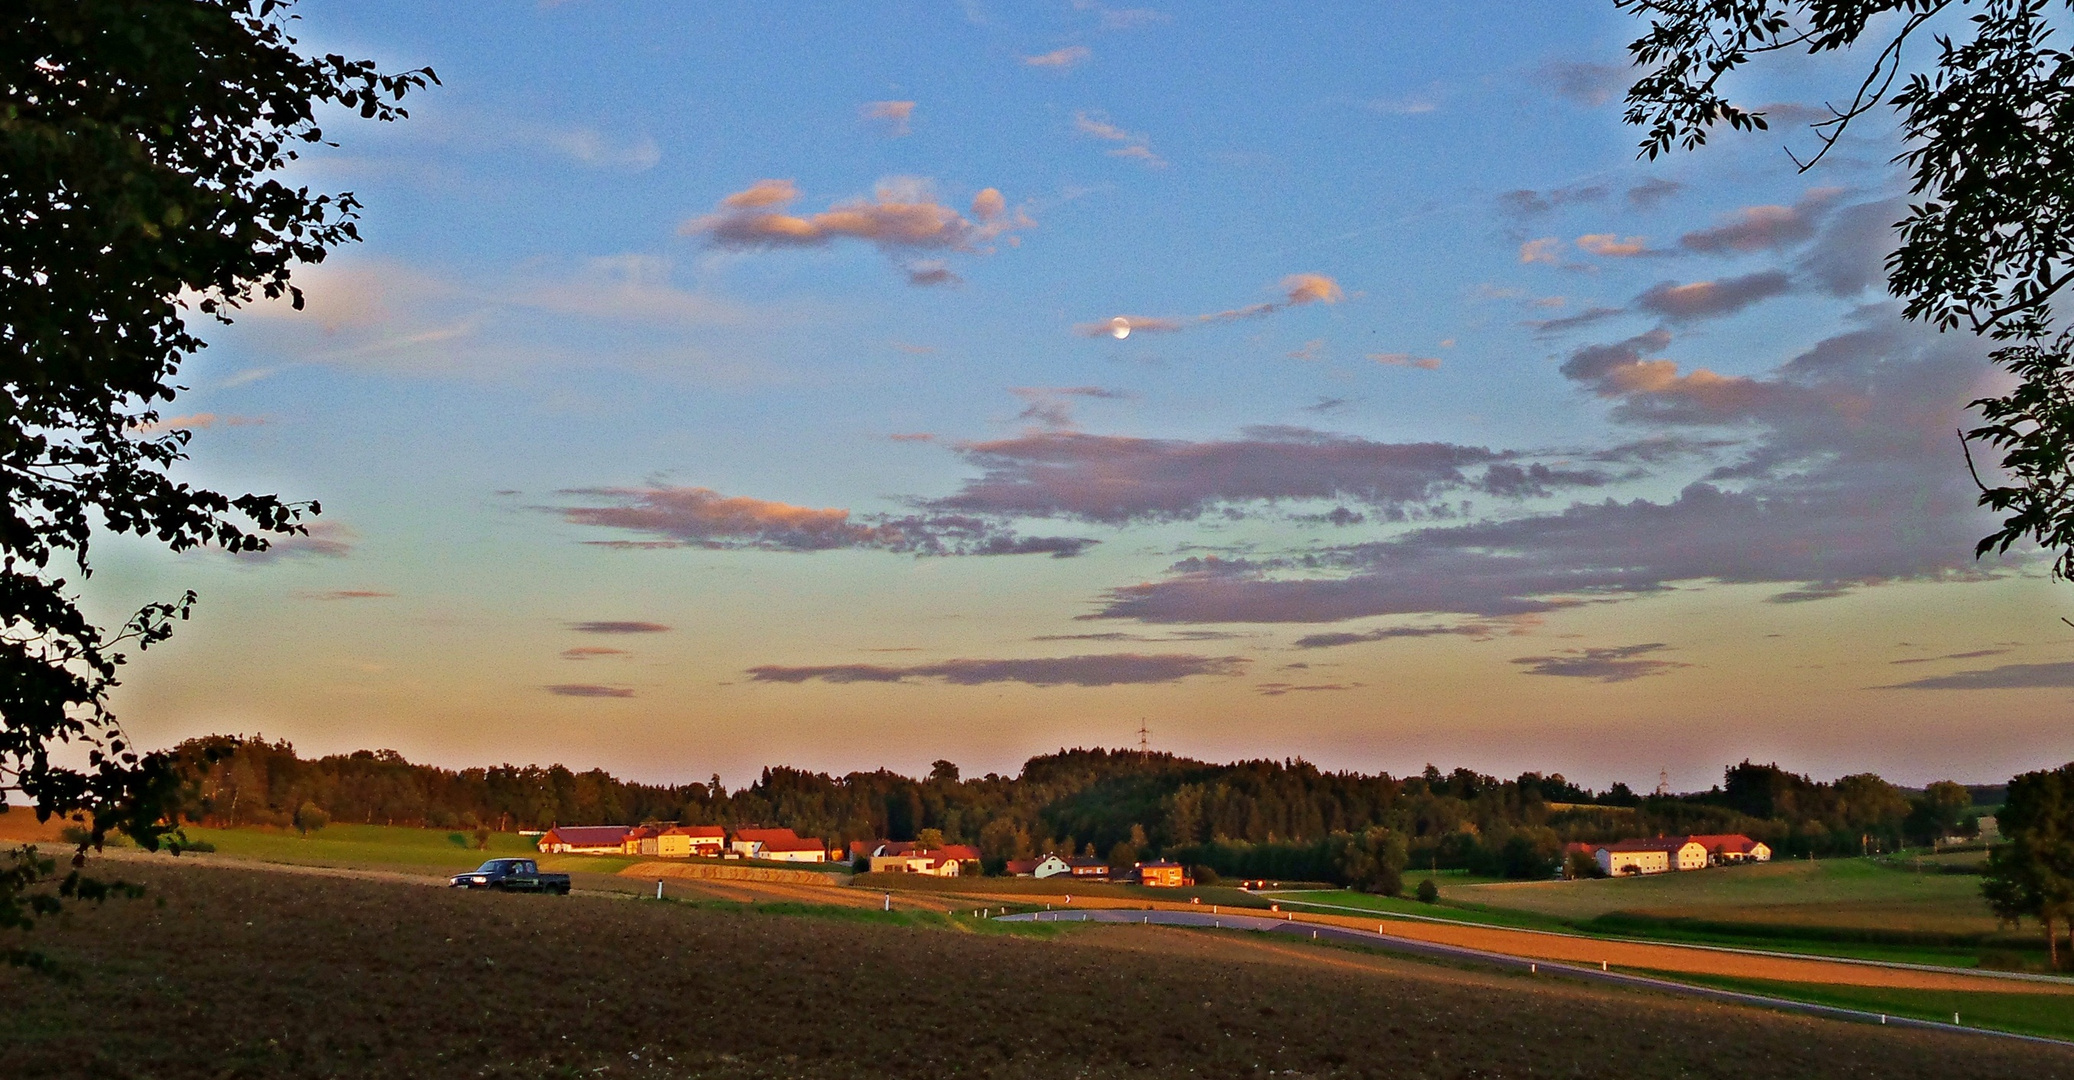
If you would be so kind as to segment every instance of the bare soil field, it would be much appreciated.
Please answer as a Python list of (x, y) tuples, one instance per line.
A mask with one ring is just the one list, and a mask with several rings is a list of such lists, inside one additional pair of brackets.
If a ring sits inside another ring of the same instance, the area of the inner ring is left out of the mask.
[(1359, 953), (1227, 934), (1100, 926), (1047, 938), (882, 925), (871, 912), (811, 918), (612, 898), (478, 894), (354, 878), (152, 861), (123, 862), (121, 871), (150, 885), (153, 897), (82, 910), (36, 937), (69, 977), (0, 969), (0, 1030), (8, 1074), (39, 1077), (612, 1076), (1132, 1076), (1693, 1077), (2074, 1078), (2074, 1051), (1971, 1037), (1861, 1026), (1556, 982), (1419, 965)]

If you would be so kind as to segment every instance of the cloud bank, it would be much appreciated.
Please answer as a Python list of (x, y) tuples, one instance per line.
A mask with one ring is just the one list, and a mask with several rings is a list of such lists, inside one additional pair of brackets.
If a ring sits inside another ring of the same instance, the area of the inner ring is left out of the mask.
[(856, 517), (847, 509), (802, 507), (768, 500), (724, 495), (704, 487), (580, 488), (563, 494), (592, 497), (605, 505), (565, 507), (557, 511), (569, 523), (639, 533), (650, 539), (635, 541), (596, 541), (607, 546), (642, 548), (695, 547), (708, 549), (807, 552), (851, 548), (937, 556), (1043, 554), (1061, 558), (1077, 555), (1098, 541), (1081, 538), (1020, 536), (992, 522), (977, 517), (941, 514), (897, 517), (883, 515)]
[(1095, 687), (1116, 685), (1170, 683), (1198, 675), (1229, 676), (1239, 674), (1248, 661), (1236, 656), (1215, 657), (1187, 654), (1134, 654), (1124, 653), (1029, 659), (954, 659), (936, 663), (906, 666), (852, 664), (796, 667), (765, 665), (747, 669), (752, 681), (797, 684), (812, 680), (841, 684), (858, 683), (901, 683), (913, 680), (932, 680), (963, 686), (1010, 682), (1042, 687), (1065, 686)]

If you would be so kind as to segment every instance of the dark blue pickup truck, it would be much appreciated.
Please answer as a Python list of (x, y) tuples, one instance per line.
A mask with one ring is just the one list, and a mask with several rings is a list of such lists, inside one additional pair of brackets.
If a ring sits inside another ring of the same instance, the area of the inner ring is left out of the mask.
[(571, 885), (568, 874), (542, 873), (534, 860), (514, 858), (490, 859), (473, 871), (450, 877), (450, 885), (457, 888), (486, 889), (516, 892), (538, 892), (568, 895)]

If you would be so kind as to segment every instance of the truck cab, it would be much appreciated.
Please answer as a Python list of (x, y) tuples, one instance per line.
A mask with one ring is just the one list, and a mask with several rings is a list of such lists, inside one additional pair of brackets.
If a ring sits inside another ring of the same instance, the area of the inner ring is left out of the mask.
[(458, 888), (537, 892), (553, 892), (565, 895), (570, 891), (570, 878), (565, 874), (541, 873), (535, 860), (522, 858), (489, 859), (473, 871), (450, 877), (450, 886)]

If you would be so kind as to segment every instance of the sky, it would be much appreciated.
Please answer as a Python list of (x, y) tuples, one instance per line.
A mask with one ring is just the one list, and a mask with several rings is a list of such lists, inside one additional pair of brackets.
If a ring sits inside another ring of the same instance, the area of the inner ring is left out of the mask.
[(1594, 786), (1705, 788), (1745, 757), (1816, 774), (1984, 782), (2074, 758), (2068, 592), (2033, 551), (1974, 560), (1986, 531), (1956, 435), (1969, 400), (2002, 387), (1980, 341), (1903, 322), (1880, 272), (1908, 191), (1891, 122), (1875, 114), (1805, 173), (1820, 102), (1849, 95), (1865, 57), (1779, 57), (1732, 88), (1773, 126), (1647, 161), (1621, 115), (1633, 21), (1603, 2), (1106, 6), (1094, 0), (877, 5), (307, 2), (298, 7), (304, 45), (440, 75), (394, 126), (334, 116), (293, 180), (360, 199), (364, 241), (297, 273), (308, 307), (251, 306), (184, 367), (173, 417), (196, 433), (183, 480), (322, 503), (312, 532), (254, 557), (107, 543), (85, 598), (106, 619), (192, 586), (202, 605), (176, 638), (133, 661), (115, 704), (146, 746), (219, 731), (291, 739), (304, 754), (386, 747), (444, 766), (557, 761), (647, 781), (752, 780), (760, 768), (1002, 771), (1059, 747), (1138, 744), (1214, 760), (1302, 757), (1329, 769), (1551, 771)]

